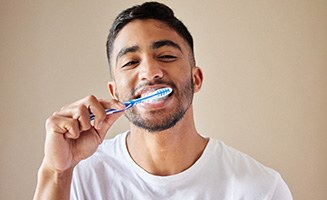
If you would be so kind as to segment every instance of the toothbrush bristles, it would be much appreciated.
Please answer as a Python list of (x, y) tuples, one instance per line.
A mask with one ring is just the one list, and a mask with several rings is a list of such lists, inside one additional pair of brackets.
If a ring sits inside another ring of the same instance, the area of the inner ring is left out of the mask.
[(168, 95), (172, 92), (172, 89), (167, 87), (168, 88), (162, 88), (157, 90), (152, 93), (151, 93), (144, 97), (140, 98), (139, 99), (138, 103), (142, 103), (141, 102), (154, 100)]

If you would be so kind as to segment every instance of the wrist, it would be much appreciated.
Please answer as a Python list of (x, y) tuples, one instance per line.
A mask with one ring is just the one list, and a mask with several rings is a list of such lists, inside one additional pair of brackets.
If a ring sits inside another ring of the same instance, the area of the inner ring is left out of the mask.
[(73, 168), (70, 168), (64, 171), (60, 172), (53, 170), (47, 166), (45, 162), (43, 162), (40, 167), (38, 173), (38, 178), (37, 185), (34, 196), (33, 200), (44, 199), (63, 200), (67, 199), (68, 200), (70, 195), (70, 190), (73, 171)]
[(68, 168), (67, 170), (61, 171), (55, 170), (50, 167), (43, 161), (39, 169), (38, 174), (39, 178), (43, 177), (42, 179), (50, 181), (57, 184), (60, 184), (60, 182), (66, 182), (71, 180), (74, 167)]

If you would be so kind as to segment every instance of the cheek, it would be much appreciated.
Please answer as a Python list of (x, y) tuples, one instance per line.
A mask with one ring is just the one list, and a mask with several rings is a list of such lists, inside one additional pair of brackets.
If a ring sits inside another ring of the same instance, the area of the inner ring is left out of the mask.
[(131, 76), (120, 74), (116, 74), (115, 78), (116, 86), (116, 92), (117, 96), (120, 101), (126, 101), (130, 99), (131, 97), (131, 92), (133, 89), (133, 80), (131, 77)]
[(189, 68), (188, 70), (189, 66), (183, 66), (185, 67), (181, 67), (174, 72), (170, 74), (170, 78), (175, 82), (177, 83), (175, 84), (181, 85), (185, 85), (185, 83), (188, 83), (191, 79), (192, 81), (192, 73), (190, 69)]
[(131, 75), (127, 73), (117, 72), (115, 74), (115, 80), (117, 85), (120, 89), (125, 86), (128, 86), (131, 79)]

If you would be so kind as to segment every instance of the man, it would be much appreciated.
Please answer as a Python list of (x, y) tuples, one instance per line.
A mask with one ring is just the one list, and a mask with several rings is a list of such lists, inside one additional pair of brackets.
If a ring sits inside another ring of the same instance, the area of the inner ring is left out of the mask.
[[(194, 124), (192, 102), (193, 94), (201, 89), (203, 77), (201, 69), (195, 65), (192, 37), (183, 23), (176, 18), (171, 9), (160, 3), (150, 2), (124, 10), (116, 19), (110, 31), (107, 44), (107, 51), (112, 79), (108, 87), (113, 100), (107, 101), (90, 96), (64, 107), (48, 118), (46, 125), (47, 135), (45, 143), (45, 154), (40, 170), (34, 199), (179, 199), (272, 199), (287, 200), (292, 198), (287, 186), (278, 173), (260, 164), (249, 157), (225, 145), (220, 141), (205, 137), (198, 133)], [(122, 102), (143, 96), (157, 89), (171, 87), (174, 91), (166, 97), (153, 101), (139, 104), (125, 111), (125, 115), (130, 121), (130, 130), (110, 140), (104, 140), (106, 133), (122, 113), (106, 115), (105, 108), (124, 108)], [(95, 115), (94, 123), (90, 122), (90, 113)]]

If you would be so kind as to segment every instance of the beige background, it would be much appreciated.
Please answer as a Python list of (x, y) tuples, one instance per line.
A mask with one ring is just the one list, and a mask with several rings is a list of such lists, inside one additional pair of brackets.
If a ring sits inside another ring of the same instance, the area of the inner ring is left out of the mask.
[[(203, 134), (218, 138), (280, 172), (297, 200), (324, 200), (327, 195), (327, 120), (327, 1), (309, 0), (286, 1), (282, 0), (222, 1), (168, 1), (163, 1), (174, 9), (178, 17), (184, 21), (194, 36), (197, 62), (203, 69), (205, 78), (203, 90), (195, 96), (194, 103), (198, 130)], [(37, 169), (43, 156), (44, 128), (45, 119), (61, 106), (90, 94), (103, 98), (108, 98), (106, 86), (108, 79), (108, 72), (105, 51), (105, 43), (109, 26), (119, 11), (140, 1), (33, 1), (22, 1), (0, 0), (0, 68), (1, 94), (0, 173), (0, 199), (31, 199), (34, 191)], [(121, 119), (110, 132), (109, 137), (127, 128), (126, 119)]]

